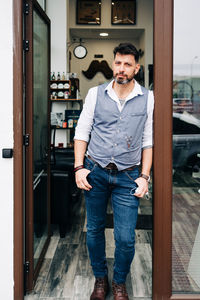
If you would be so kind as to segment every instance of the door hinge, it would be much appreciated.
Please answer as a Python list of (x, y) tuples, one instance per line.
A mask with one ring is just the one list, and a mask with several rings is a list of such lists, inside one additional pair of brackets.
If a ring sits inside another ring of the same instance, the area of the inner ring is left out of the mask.
[(25, 134), (23, 137), (23, 145), (25, 146), (29, 146), (29, 134)]
[(29, 13), (29, 4), (28, 3), (24, 3), (24, 7), (23, 11), (25, 15), (28, 15)]
[(24, 40), (23, 43), (23, 50), (25, 51), (29, 51), (29, 41), (28, 40)]
[(30, 268), (30, 262), (28, 261), (26, 261), (24, 265), (25, 272), (28, 273)]

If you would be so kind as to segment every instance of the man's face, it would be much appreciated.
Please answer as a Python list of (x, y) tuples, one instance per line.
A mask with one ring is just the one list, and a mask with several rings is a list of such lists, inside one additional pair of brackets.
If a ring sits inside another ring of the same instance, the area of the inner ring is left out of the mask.
[(115, 60), (114, 58), (113, 65), (113, 76), (115, 81), (119, 84), (126, 84), (133, 80), (134, 76), (136, 75), (139, 70), (140, 66), (138, 63), (137, 64), (133, 55), (127, 54), (121, 55), (120, 53), (116, 53)]

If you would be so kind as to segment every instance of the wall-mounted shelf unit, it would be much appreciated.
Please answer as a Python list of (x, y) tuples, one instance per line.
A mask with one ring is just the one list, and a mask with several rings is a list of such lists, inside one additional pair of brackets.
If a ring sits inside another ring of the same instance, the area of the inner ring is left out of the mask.
[[(66, 148), (73, 147), (73, 141), (74, 133), (78, 118), (83, 107), (83, 100), (75, 98), (76, 92), (79, 87), (79, 80), (73, 78), (69, 80), (50, 80), (50, 98), (49, 100), (51, 104), (51, 115), (52, 119), (51, 121), (53, 125), (51, 125), (52, 134), (53, 142), (53, 146), (56, 147), (55, 143), (56, 144), (62, 143), (66, 144)], [(62, 121), (57, 122), (55, 121), (59, 115), (62, 115)], [(60, 134), (56, 135), (57, 130), (61, 130)], [(67, 134), (61, 134), (64, 129)], [(76, 104), (74, 103), (78, 103), (78, 110)], [(53, 106), (57, 104), (57, 106)]]

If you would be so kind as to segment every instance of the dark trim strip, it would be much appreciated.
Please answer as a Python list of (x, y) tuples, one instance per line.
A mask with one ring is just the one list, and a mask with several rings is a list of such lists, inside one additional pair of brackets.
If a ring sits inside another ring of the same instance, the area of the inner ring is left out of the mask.
[[(48, 130), (48, 163), (47, 172), (48, 176), (47, 183), (48, 188), (47, 193), (47, 205), (48, 217), (47, 221), (48, 227), (48, 236), (42, 250), (36, 266), (34, 270), (33, 271), (33, 283), (35, 284), (36, 281), (39, 274), (40, 269), (42, 265), (45, 254), (49, 245), (51, 233), (50, 228), (50, 177), (50, 145), (51, 141), (50, 130), (50, 102), (48, 101)], [(48, 42), (49, 46), (48, 57), (48, 74), (50, 74), (50, 70), (51, 56), (50, 58), (51, 52), (51, 48), (50, 50), (51, 45), (50, 34), (51, 26), (51, 22), (50, 20), (37, 1), (33, 0), (32, 0), (33, 4), (33, 11), (36, 11), (37, 13), (46, 24), (48, 28)], [(50, 99), (50, 79), (48, 76), (48, 99)]]
[[(33, 53), (33, 32), (34, 28), (33, 19), (34, 13), (35, 11), (48, 26), (48, 38), (50, 44), (50, 20), (41, 8), (36, 0), (26, 0), (29, 5), (29, 14), (26, 18), (26, 37), (29, 41), (29, 50), (26, 54), (26, 98), (26, 133), (30, 134), (29, 142), (29, 146), (26, 150), (26, 217), (26, 260), (30, 262), (29, 269), (29, 273), (25, 274), (26, 276), (26, 290), (29, 292), (33, 290), (35, 282), (39, 273), (40, 268), (47, 248), (50, 240), (50, 217), (48, 213), (48, 236), (42, 251), (39, 258), (36, 266), (34, 266), (34, 255), (33, 251), (34, 247), (34, 204), (33, 181), (33, 168), (34, 170), (33, 160), (34, 129), (33, 122), (34, 105), (33, 96), (34, 98), (33, 77), (34, 60)], [(50, 185), (50, 140), (49, 138), (48, 161), (48, 182)], [(50, 189), (48, 189), (48, 207), (50, 207)], [(50, 51), (48, 54), (49, 63), (50, 61)], [(50, 104), (48, 100), (48, 113)], [(50, 75), (50, 63), (48, 73)], [(50, 118), (50, 114), (49, 113), (48, 122)], [(48, 85), (48, 93), (49, 91), (49, 83)], [(48, 124), (50, 129), (49, 122)]]
[(23, 29), (22, 0), (13, 0), (13, 115), (14, 137), (14, 300), (23, 300), (24, 289), (23, 285), (24, 281), (23, 274), (23, 205), (23, 74), (23, 47), (22, 49), (23, 41)]

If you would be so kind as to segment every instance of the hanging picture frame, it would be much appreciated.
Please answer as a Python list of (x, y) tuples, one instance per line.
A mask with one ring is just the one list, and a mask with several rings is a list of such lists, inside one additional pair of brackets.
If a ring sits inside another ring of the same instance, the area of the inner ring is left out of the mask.
[(76, 13), (77, 11), (76, 18), (76, 22), (77, 24), (92, 25), (100, 25), (101, 23), (101, 1), (97, 0), (77, 0), (77, 6)]
[(136, 23), (136, 0), (112, 0), (111, 3), (111, 21), (112, 25), (135, 25)]

